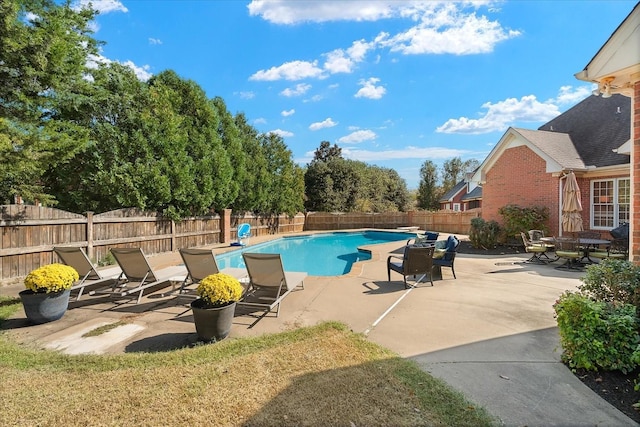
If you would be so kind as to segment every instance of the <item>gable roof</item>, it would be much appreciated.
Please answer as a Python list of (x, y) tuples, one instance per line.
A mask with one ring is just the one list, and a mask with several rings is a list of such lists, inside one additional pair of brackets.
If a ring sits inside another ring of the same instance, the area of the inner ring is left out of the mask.
[[(630, 139), (631, 119), (631, 100), (623, 95), (615, 94), (608, 98), (591, 95), (559, 116), (538, 128), (538, 130), (565, 134), (569, 136), (577, 153), (585, 166), (603, 167), (630, 163), (630, 156), (613, 152)], [(562, 152), (556, 155), (563, 156)], [(563, 157), (557, 157), (558, 161)]]
[(439, 201), (440, 203), (444, 203), (452, 201), (455, 196), (462, 190), (466, 187), (466, 183), (465, 180), (461, 180), (463, 181), (458, 182), (453, 188), (448, 191), (441, 197)]
[(576, 79), (597, 83), (599, 92), (609, 91), (613, 93), (622, 93), (629, 97), (633, 97), (633, 84), (638, 81), (637, 75), (640, 71), (640, 2), (638, 2), (633, 9), (594, 56), (583, 70), (575, 74)]
[(559, 166), (555, 169), (570, 169), (579, 170), (586, 169), (586, 165), (582, 160), (573, 142), (568, 134), (564, 133), (539, 130), (533, 130), (517, 128), (512, 129), (529, 142), (532, 146), (545, 155), (539, 155), (549, 161), (554, 161)]
[(480, 186), (476, 186), (473, 190), (465, 195), (460, 199), (463, 201), (467, 201), (481, 199), (482, 197), (482, 187)]

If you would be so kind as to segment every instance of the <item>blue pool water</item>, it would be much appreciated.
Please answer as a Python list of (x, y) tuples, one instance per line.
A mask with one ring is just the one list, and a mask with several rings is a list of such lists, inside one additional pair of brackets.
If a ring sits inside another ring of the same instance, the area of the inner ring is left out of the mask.
[(242, 252), (271, 253), (280, 253), (285, 270), (294, 271), (304, 271), (313, 276), (333, 276), (346, 274), (350, 271), (354, 262), (366, 260), (371, 258), (371, 254), (366, 251), (359, 251), (358, 247), (374, 244), (385, 243), (396, 241), (405, 241), (410, 238), (415, 237), (415, 233), (372, 231), (365, 231), (361, 232), (339, 232), (290, 237), (285, 237), (261, 244), (245, 247), (239, 250), (215, 256), (220, 268), (235, 267), (244, 267)]

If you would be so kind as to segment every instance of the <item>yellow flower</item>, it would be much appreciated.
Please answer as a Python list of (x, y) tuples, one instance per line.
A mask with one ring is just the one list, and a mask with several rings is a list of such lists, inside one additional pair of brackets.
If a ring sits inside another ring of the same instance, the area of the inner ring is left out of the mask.
[(210, 275), (201, 280), (196, 291), (202, 300), (209, 305), (222, 305), (237, 301), (241, 298), (243, 290), (242, 286), (238, 280), (232, 276), (222, 273), (215, 273), (217, 274)]
[(32, 271), (28, 274), (24, 280), (24, 284), (26, 288), (34, 292), (41, 293), (46, 293), (63, 291), (71, 288), (74, 283), (79, 279), (79, 275), (75, 269), (67, 265), (56, 263), (43, 266)]

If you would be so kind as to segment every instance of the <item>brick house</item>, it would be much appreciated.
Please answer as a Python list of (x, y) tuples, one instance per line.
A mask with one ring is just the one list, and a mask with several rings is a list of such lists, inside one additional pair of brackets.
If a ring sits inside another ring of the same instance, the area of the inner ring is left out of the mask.
[(587, 230), (598, 230), (605, 236), (622, 221), (628, 222), (630, 218), (630, 159), (629, 152), (631, 105), (629, 99), (621, 95), (613, 95), (607, 98), (590, 96), (559, 116), (535, 130), (509, 128), (475, 173), (472, 179), (482, 186), (482, 217), (487, 220), (503, 221), (498, 209), (508, 204), (515, 204), (523, 207), (544, 206), (549, 207), (548, 233), (558, 236), (562, 235), (561, 222), (562, 190), (566, 173), (573, 171), (576, 175), (581, 192), (583, 228)]
[(631, 160), (630, 174), (631, 178), (630, 229), (630, 258), (635, 264), (640, 264), (640, 3), (637, 3), (631, 12), (623, 21), (585, 67), (585, 68), (575, 75), (577, 79), (598, 84), (598, 92), (605, 96), (618, 93), (630, 98), (631, 112), (631, 139), (629, 143), (629, 149)]
[(441, 210), (463, 211), (481, 207), (482, 199), (482, 188), (475, 182), (471, 180), (472, 174), (468, 174), (466, 178), (457, 183), (453, 188), (448, 191), (440, 198), (439, 202)]

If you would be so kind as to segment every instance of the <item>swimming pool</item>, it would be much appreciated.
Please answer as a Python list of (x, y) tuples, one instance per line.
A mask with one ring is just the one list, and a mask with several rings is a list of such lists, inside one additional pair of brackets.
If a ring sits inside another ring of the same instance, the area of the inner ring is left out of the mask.
[(242, 249), (215, 256), (220, 268), (233, 267), (245, 267), (241, 252), (270, 253), (280, 253), (285, 270), (294, 271), (304, 271), (313, 276), (333, 276), (347, 274), (351, 269), (354, 262), (371, 259), (371, 254), (366, 251), (359, 251), (358, 247), (367, 245), (406, 240), (415, 237), (416, 233), (375, 231), (368, 230), (360, 232), (335, 232), (310, 235), (286, 237), (256, 245), (246, 247)]

